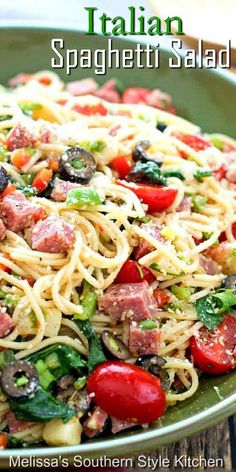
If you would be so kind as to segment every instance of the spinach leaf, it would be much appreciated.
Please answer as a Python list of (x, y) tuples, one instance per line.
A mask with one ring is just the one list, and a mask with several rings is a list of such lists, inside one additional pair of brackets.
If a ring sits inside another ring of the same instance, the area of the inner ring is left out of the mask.
[(106, 360), (106, 358), (103, 352), (102, 344), (101, 340), (97, 335), (88, 319), (83, 321), (78, 319), (74, 320), (78, 326), (83, 332), (87, 338), (89, 343), (88, 369), (90, 371), (91, 371), (98, 365)]
[(23, 448), (25, 444), (25, 442), (21, 439), (17, 438), (13, 436), (9, 436), (8, 439), (7, 444), (7, 448), (12, 449), (19, 448)]
[(204, 297), (203, 297), (195, 302), (195, 307), (199, 318), (206, 327), (210, 330), (214, 329), (223, 319), (223, 313), (229, 312), (231, 307), (236, 305), (236, 295), (234, 295), (232, 290), (226, 289), (226, 290), (215, 292)]
[(24, 185), (18, 184), (17, 187), (17, 189), (21, 191), (26, 197), (35, 196), (37, 193), (36, 189), (31, 185)]
[[(80, 372), (81, 368), (85, 367), (86, 363), (82, 358), (78, 351), (71, 347), (64, 344), (55, 344), (48, 347), (29, 356), (28, 356), (27, 360), (35, 364), (40, 360), (45, 362), (49, 369), (53, 371), (53, 376), (57, 379), (61, 378), (61, 377), (70, 373), (71, 369), (75, 369)], [(58, 362), (53, 369), (50, 369), (50, 365), (47, 361), (52, 355), (53, 354), (58, 358)]]
[(209, 177), (213, 175), (212, 171), (210, 170), (199, 169), (194, 173), (194, 177), (197, 181), (202, 182), (205, 177)]
[(50, 394), (39, 387), (39, 388), (33, 396), (23, 400), (10, 400), (10, 407), (13, 412), (18, 420), (23, 420), (37, 422), (45, 422), (49, 421), (54, 418), (60, 418), (67, 422), (71, 418), (76, 415), (76, 409), (71, 408), (67, 405), (62, 403), (57, 400)]
[(175, 177), (181, 180), (185, 180), (184, 176), (180, 170), (176, 169), (161, 170), (157, 163), (153, 161), (147, 162), (138, 162), (128, 175), (128, 180), (136, 182), (144, 182), (151, 183), (159, 185), (163, 185), (166, 186), (168, 182), (167, 179), (171, 177)]
[(6, 365), (15, 360), (14, 352), (12, 350), (8, 349), (7, 349), (0, 352), (0, 367), (2, 367)]

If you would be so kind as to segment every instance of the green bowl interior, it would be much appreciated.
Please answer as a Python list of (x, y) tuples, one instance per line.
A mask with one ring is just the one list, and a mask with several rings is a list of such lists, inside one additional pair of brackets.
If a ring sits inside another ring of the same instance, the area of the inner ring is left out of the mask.
[[(68, 79), (64, 70), (55, 70), (63, 80), (71, 80), (91, 76), (100, 82), (114, 76), (127, 86), (146, 86), (151, 88), (158, 87), (171, 94), (179, 114), (201, 126), (204, 131), (211, 132), (222, 132), (236, 138), (235, 113), (235, 102), (236, 80), (228, 74), (218, 73), (203, 69), (190, 70), (186, 69), (169, 69), (168, 64), (170, 53), (162, 49), (161, 58), (161, 65), (158, 70), (152, 69), (133, 70), (125, 69), (110, 69), (105, 77), (94, 74), (93, 70), (73, 70), (71, 75)], [(129, 452), (170, 442), (193, 433), (213, 424), (228, 415), (236, 412), (236, 374), (232, 373), (225, 376), (202, 378), (198, 392), (191, 398), (169, 409), (161, 420), (151, 426), (146, 430), (138, 429), (132, 432), (124, 432), (115, 437), (97, 439), (73, 448), (47, 448), (34, 450), (34, 455), (74, 454), (99, 455), (103, 453), (112, 454), (125, 454)], [(9, 28), (0, 28), (0, 83), (6, 83), (10, 77), (20, 72), (33, 72), (44, 69), (50, 69), (52, 56), (51, 43), (51, 38), (64, 38), (66, 48), (89, 49), (93, 50), (106, 47), (107, 39), (99, 36), (90, 36), (74, 31), (38, 28), (13, 27)], [(121, 40), (113, 40), (113, 46), (121, 50), (125, 48), (135, 48), (135, 43)], [(14, 451), (14, 456), (32, 454), (32, 450)], [(10, 456), (12, 451), (0, 452), (0, 460)], [(1, 462), (6, 466), (7, 462)]]

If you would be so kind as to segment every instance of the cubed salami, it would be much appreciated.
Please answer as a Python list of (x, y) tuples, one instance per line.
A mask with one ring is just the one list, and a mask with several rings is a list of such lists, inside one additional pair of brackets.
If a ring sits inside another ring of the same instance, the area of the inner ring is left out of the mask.
[(104, 312), (111, 316), (113, 323), (122, 320), (133, 320), (137, 321), (146, 319), (153, 318), (157, 310), (157, 305), (147, 282), (145, 281), (140, 283), (120, 284), (111, 285), (107, 290), (105, 294), (99, 297), (99, 310)]
[(31, 204), (26, 198), (20, 191), (16, 191), (6, 196), (5, 196), (0, 204), (0, 215), (7, 229), (15, 232), (23, 230), (28, 227), (29, 227), (37, 220), (44, 217), (44, 212), (39, 206)]
[(115, 81), (116, 80), (111, 79), (104, 83), (104, 85), (99, 88), (95, 93), (95, 95), (101, 98), (110, 102), (117, 103), (121, 102), (120, 101), (120, 96), (117, 90), (117, 85)]
[(129, 341), (129, 348), (131, 352), (134, 356), (141, 356), (153, 354), (153, 355), (157, 355), (159, 351), (160, 347), (160, 332), (159, 328), (147, 329), (141, 329), (139, 325), (135, 322), (132, 322), (130, 326)]
[(72, 189), (75, 188), (82, 187), (80, 186), (82, 185), (67, 181), (66, 181), (59, 179), (55, 179), (53, 190), (51, 194), (51, 198), (56, 201), (58, 202), (62, 202), (66, 200), (68, 192)]
[(83, 431), (86, 436), (90, 438), (91, 438), (102, 432), (103, 429), (108, 418), (108, 414), (103, 410), (99, 407), (95, 407), (95, 408), (91, 415), (85, 421), (83, 425)]
[(35, 145), (36, 141), (36, 137), (22, 125), (16, 125), (8, 134), (6, 140), (6, 144), (9, 151), (12, 151), (16, 149), (28, 147), (28, 146), (32, 147)]
[(14, 434), (18, 432), (25, 431), (23, 430), (27, 429), (36, 424), (36, 423), (26, 421), (18, 420), (16, 419), (15, 415), (12, 411), (8, 411), (6, 415), (7, 424), (10, 432), (10, 434)]
[(73, 228), (60, 217), (50, 216), (44, 220), (37, 223), (34, 227), (32, 231), (32, 248), (39, 251), (43, 252), (54, 253), (62, 253), (67, 251), (73, 245), (75, 240)]
[(67, 84), (66, 89), (69, 93), (75, 96), (79, 96), (83, 95), (92, 94), (97, 90), (98, 86), (95, 80), (91, 78), (88, 78), (76, 81), (72, 81)]
[(10, 316), (6, 311), (5, 308), (0, 308), (0, 338), (7, 336), (14, 327), (14, 324), (11, 317)]

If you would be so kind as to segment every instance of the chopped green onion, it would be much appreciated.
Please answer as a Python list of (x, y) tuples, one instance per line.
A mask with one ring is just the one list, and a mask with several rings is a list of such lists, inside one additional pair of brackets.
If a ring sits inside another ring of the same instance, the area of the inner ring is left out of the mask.
[(103, 141), (99, 141), (100, 140), (96, 141), (84, 141), (79, 144), (81, 147), (89, 152), (93, 153), (94, 152), (100, 152), (106, 147), (106, 143)]
[(184, 300), (188, 300), (191, 295), (191, 291), (190, 288), (185, 287), (181, 287), (177, 285), (173, 285), (171, 288), (171, 292), (179, 299)]
[(200, 195), (192, 195), (192, 207), (195, 212), (198, 212), (202, 210), (206, 204), (206, 198), (204, 196)]
[(205, 177), (209, 177), (213, 175), (211, 170), (208, 170), (200, 169), (196, 171), (193, 175), (196, 180), (200, 182), (202, 182)]
[(22, 376), (18, 378), (17, 379), (15, 383), (17, 387), (21, 387), (22, 386), (27, 385), (27, 384), (29, 380), (27, 377), (23, 375), (24, 376)]
[(139, 328), (140, 326), (141, 330), (149, 330), (157, 328), (157, 324), (154, 320), (148, 319), (150, 320), (144, 320), (139, 323)]
[(51, 353), (46, 357), (45, 362), (46, 366), (50, 369), (53, 370), (58, 368), (62, 366), (61, 365), (58, 355), (55, 353)]
[(92, 317), (95, 313), (97, 306), (97, 293), (95, 289), (85, 280), (83, 282), (83, 289), (81, 297), (81, 305), (83, 309), (82, 313), (80, 313), (74, 314), (74, 318), (77, 319), (84, 320)]
[(221, 138), (215, 135), (210, 135), (212, 136), (208, 136), (208, 138), (215, 147), (221, 151), (222, 151), (224, 147), (224, 143)]
[(44, 361), (40, 360), (38, 360), (35, 365), (39, 375), (39, 381), (40, 385), (43, 389), (47, 390), (50, 385), (55, 379), (55, 377), (51, 374)]
[(67, 206), (71, 206), (75, 208), (85, 208), (88, 206), (94, 206), (99, 205), (103, 202), (102, 201), (98, 193), (94, 190), (90, 188), (74, 188), (76, 189), (71, 189), (68, 193), (66, 203)]
[(0, 161), (3, 162), (8, 160), (9, 153), (8, 152), (7, 148), (4, 146), (0, 146)]
[(74, 387), (76, 390), (80, 390), (85, 386), (87, 381), (87, 377), (85, 376), (78, 378), (74, 383)]
[(19, 105), (22, 112), (26, 115), (27, 115), (31, 116), (33, 111), (38, 110), (40, 110), (42, 107), (42, 105), (37, 103), (31, 102), (27, 102)]

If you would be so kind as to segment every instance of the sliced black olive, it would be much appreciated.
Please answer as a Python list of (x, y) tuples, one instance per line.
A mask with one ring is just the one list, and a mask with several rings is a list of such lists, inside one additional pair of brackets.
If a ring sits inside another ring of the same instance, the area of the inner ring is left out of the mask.
[(0, 193), (4, 191), (8, 185), (10, 179), (9, 178), (8, 174), (2, 165), (1, 167), (0, 165)]
[(163, 123), (157, 123), (156, 127), (159, 131), (164, 132), (167, 127), (167, 125)]
[(59, 166), (60, 176), (65, 180), (82, 184), (86, 184), (90, 181), (94, 174), (96, 170), (96, 162), (92, 154), (80, 147), (74, 147), (66, 150), (62, 155), (59, 162)]
[(39, 384), (39, 380), (37, 371), (33, 364), (22, 360), (20, 360), (11, 363), (3, 367), (1, 371), (1, 385), (3, 392), (13, 399), (20, 399), (28, 397), (32, 395), (37, 389)]
[(115, 357), (122, 360), (129, 359), (127, 358), (132, 357), (130, 352), (126, 345), (116, 336), (111, 333), (110, 331), (106, 330), (104, 330), (102, 334), (102, 340), (104, 345), (109, 352)]
[(132, 157), (135, 162), (139, 161), (143, 162), (154, 161), (160, 168), (162, 164), (161, 158), (160, 160), (158, 157), (150, 157), (146, 151), (150, 146), (151, 148), (151, 142), (147, 140), (143, 140), (145, 141), (142, 141), (136, 145), (134, 150), (132, 154)]
[(227, 289), (233, 289), (236, 293), (236, 275), (231, 275), (226, 277), (223, 283), (223, 286)]
[(162, 357), (157, 355), (153, 356), (154, 355), (149, 355), (147, 356), (141, 357), (137, 359), (136, 364), (137, 365), (148, 371), (154, 375), (160, 377), (163, 390), (168, 390), (170, 387), (170, 381), (169, 376), (167, 371), (163, 368), (166, 362), (166, 360)]

